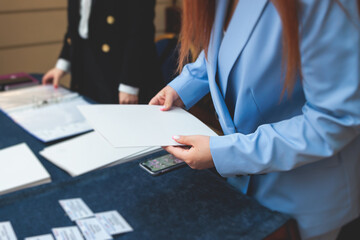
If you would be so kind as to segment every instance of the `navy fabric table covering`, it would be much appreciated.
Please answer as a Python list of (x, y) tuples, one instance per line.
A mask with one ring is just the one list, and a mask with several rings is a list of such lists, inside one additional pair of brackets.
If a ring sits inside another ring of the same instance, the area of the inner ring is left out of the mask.
[(127, 233), (114, 237), (120, 239), (262, 239), (282, 226), (290, 220), (289, 216), (274, 212), (262, 206), (252, 199), (235, 190), (221, 178), (209, 170), (198, 171), (185, 167), (154, 178), (138, 166), (138, 162), (147, 158), (164, 154), (164, 152), (157, 153), (139, 160), (99, 170), (74, 178), (40, 156), (38, 152), (47, 146), (24, 131), (2, 112), (0, 112), (0, 149), (24, 142), (26, 142), (53, 178), (51, 183), (0, 196), (0, 221), (10, 221), (19, 239), (35, 235), (50, 233), (51, 228), (74, 225), (59, 205), (58, 200), (79, 197), (83, 199), (94, 212), (117, 210), (130, 224), (134, 228), (134, 232)]
[(209, 171), (196, 171), (187, 167), (156, 177), (151, 176), (138, 167), (138, 162), (134, 161), (110, 168), (97, 171), (84, 176), (57, 183), (48, 184), (32, 189), (10, 194), (0, 199), (0, 220), (10, 220), (19, 239), (29, 236), (49, 233), (52, 228), (73, 225), (60, 206), (57, 200), (69, 198), (81, 197), (94, 212), (113, 210), (118, 210), (134, 229), (134, 232), (126, 233), (116, 237), (122, 239), (262, 239), (284, 224), (289, 219), (285, 216), (269, 210), (261, 206), (253, 200), (237, 192), (228, 185), (220, 178)]

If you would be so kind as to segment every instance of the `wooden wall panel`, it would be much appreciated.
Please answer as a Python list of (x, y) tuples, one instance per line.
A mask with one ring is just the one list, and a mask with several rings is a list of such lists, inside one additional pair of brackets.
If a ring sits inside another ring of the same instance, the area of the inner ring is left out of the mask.
[(62, 43), (56, 44), (51, 44), (20, 48), (0, 49), (0, 74), (20, 72), (38, 73), (42, 73), (54, 66), (62, 45)]
[(170, 5), (163, 3), (162, 4), (158, 3), (157, 4), (155, 8), (155, 17), (154, 22), (156, 29), (156, 34), (163, 34), (165, 30), (165, 8)]
[(4, 12), (21, 11), (37, 10), (44, 9), (42, 10), (57, 8), (66, 8), (67, 6), (67, 1), (65, 0), (1, 0), (0, 3), (0, 13)]
[(50, 10), (52, 11), (28, 12), (18, 12), (10, 14), (0, 14), (0, 30), (2, 33), (0, 40), (0, 49), (8, 47), (21, 46), (32, 44), (47, 43), (57, 41), (62, 41), (67, 25), (66, 10)]

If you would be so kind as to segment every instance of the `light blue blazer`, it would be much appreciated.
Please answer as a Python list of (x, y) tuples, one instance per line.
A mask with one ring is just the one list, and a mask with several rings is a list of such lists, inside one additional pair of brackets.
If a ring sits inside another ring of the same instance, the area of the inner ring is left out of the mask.
[(282, 26), (278, 13), (273, 5), (267, 0), (240, 0), (225, 34), (223, 30), (224, 21), (227, 10), (228, 0), (217, 0), (216, 14), (207, 61), (202, 51), (196, 62), (186, 65), (180, 75), (169, 84), (177, 91), (188, 109), (210, 91), (219, 120), (225, 136), (211, 137), (210, 142), (211, 153), (217, 170), (222, 176), (229, 177), (228, 181), (238, 189), (251, 195), (268, 208), (292, 215), (297, 220), (301, 234), (305, 238), (325, 233), (350, 221), (359, 215), (360, 195), (360, 42), (359, 29), (360, 24), (355, 0), (342, 0), (351, 18), (332, 0), (300, 0), (300, 45), (303, 79), (298, 81), (292, 95), (281, 98), (283, 83), (281, 66), (282, 46)]

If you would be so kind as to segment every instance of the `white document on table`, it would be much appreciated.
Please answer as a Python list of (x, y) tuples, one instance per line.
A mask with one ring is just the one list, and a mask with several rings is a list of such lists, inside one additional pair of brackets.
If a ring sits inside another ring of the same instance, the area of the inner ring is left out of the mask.
[(78, 110), (76, 106), (83, 105), (89, 105), (89, 103), (76, 93), (71, 92), (63, 88), (54, 89), (53, 86), (37, 86), (0, 93), (0, 108), (11, 118), (24, 129), (35, 137), (44, 142), (49, 142), (88, 131), (92, 129)]
[(133, 229), (121, 215), (115, 210), (111, 211), (104, 212), (98, 213), (96, 213), (95, 216), (97, 219), (106, 230), (109, 234), (114, 235), (120, 234), (122, 233), (129, 232), (133, 231)]
[(51, 235), (53, 234), (44, 234), (46, 235), (42, 235), (30, 237), (25, 238), (25, 240), (54, 240), (53, 236)]
[(85, 237), (86, 240), (106, 240), (113, 239), (111, 236), (96, 218), (89, 218), (85, 219), (77, 220), (76, 223), (79, 228)]
[(194, 116), (181, 108), (175, 107), (168, 111), (160, 111), (161, 106), (147, 105), (97, 105), (79, 106), (78, 108), (88, 121), (89, 124), (115, 147), (144, 147), (157, 146), (180, 145), (171, 138), (175, 135), (198, 135), (217, 136), (216, 133)]
[(52, 231), (54, 235), (56, 240), (82, 240), (84, 239), (79, 230), (78, 227), (74, 226), (69, 226), (71, 227), (67, 227), (53, 228)]
[(146, 150), (154, 150), (147, 147), (121, 148), (114, 148), (101, 136), (96, 132), (91, 132), (51, 146), (44, 149), (44, 150), (39, 153), (45, 158), (54, 164), (67, 172), (72, 176), (77, 176), (109, 165), (110, 164), (114, 165), (132, 160), (137, 156), (149, 151)]
[(81, 198), (74, 198), (70, 199), (58, 200), (61, 206), (71, 220), (74, 221), (85, 218), (94, 216), (94, 214), (92, 211), (85, 203)]
[(0, 222), (0, 240), (17, 240), (17, 238), (10, 222), (8, 221), (4, 222)]
[(34, 186), (39, 185), (45, 183), (51, 182), (51, 178), (49, 174), (27, 145), (24, 143), (17, 145), (0, 150), (0, 195), (25, 188)]

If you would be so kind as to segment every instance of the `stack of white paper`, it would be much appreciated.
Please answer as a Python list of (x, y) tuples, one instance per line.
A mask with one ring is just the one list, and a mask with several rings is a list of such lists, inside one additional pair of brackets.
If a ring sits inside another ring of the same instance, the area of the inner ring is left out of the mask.
[(150, 153), (160, 149), (161, 148), (146, 148), (142, 147), (134, 148), (114, 148), (104, 139), (95, 132), (91, 132), (75, 138), (56, 144), (46, 148), (40, 152), (41, 155), (54, 164), (67, 172), (72, 176), (77, 176), (99, 168), (107, 166), (111, 164), (111, 166), (138, 158), (145, 154), (150, 154)]
[(0, 151), (0, 194), (4, 194), (21, 189), (38, 185), (45, 183), (52, 181), (51, 180), (50, 176), (46, 170), (40, 162), (25, 143), (23, 143), (1, 150)]
[(44, 142), (52, 141), (91, 130), (91, 128), (76, 107), (80, 105), (90, 105), (83, 98), (76, 93), (71, 92), (63, 88), (54, 89), (53, 86), (37, 86), (0, 93), (0, 108), (7, 114), (17, 123), (27, 131), (40, 140)]
[(85, 117), (93, 128), (97, 131), (115, 147), (144, 147), (157, 146), (180, 145), (171, 138), (175, 135), (201, 135), (214, 136), (218, 135), (198, 119), (183, 109), (175, 107), (169, 111), (160, 111), (161, 106), (145, 105), (90, 105), (86, 106), (79, 106), (80, 111)]

